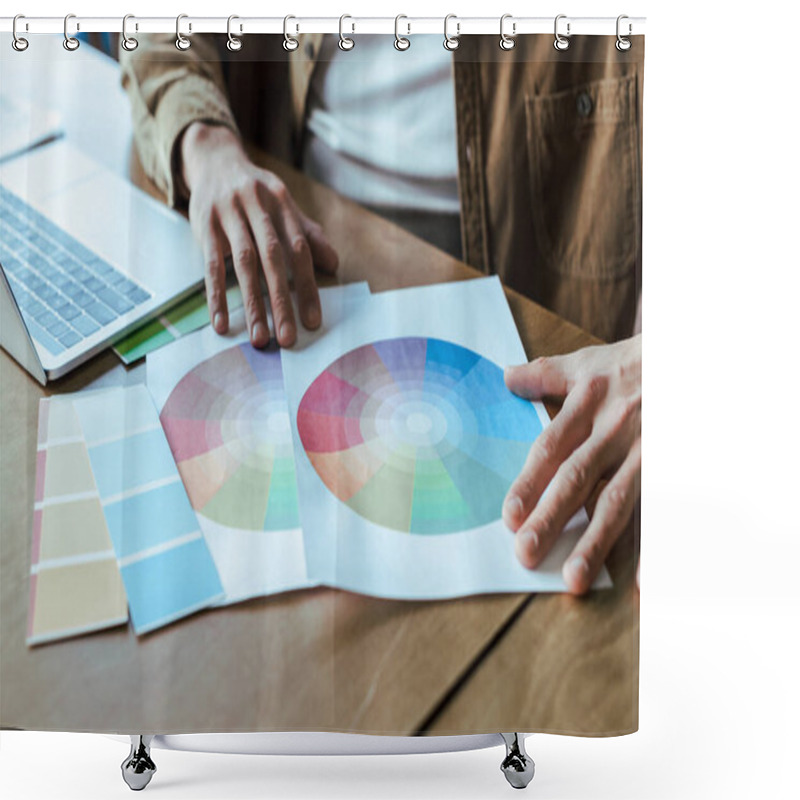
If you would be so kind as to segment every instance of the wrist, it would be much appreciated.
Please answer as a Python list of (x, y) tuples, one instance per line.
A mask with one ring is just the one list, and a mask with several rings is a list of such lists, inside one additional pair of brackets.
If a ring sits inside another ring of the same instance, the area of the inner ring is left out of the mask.
[(210, 160), (221, 156), (228, 160), (244, 153), (239, 137), (233, 130), (224, 125), (197, 121), (190, 124), (183, 132), (179, 149), (181, 161), (180, 174), (189, 193), (197, 182), (201, 171), (208, 166)]

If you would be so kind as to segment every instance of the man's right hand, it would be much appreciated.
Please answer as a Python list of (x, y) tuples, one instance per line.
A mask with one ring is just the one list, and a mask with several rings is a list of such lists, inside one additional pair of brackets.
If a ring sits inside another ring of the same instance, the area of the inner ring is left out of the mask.
[(225, 257), (230, 254), (241, 291), (251, 343), (257, 347), (266, 346), (270, 338), (258, 271), (263, 271), (267, 285), (277, 341), (282, 346), (291, 346), (296, 338), (296, 325), (289, 291), (288, 274), (291, 266), (302, 323), (307, 329), (316, 329), (321, 324), (321, 310), (314, 272), (315, 266), (327, 273), (336, 272), (339, 258), (319, 225), (301, 212), (282, 181), (274, 173), (256, 166), (248, 158), (237, 135), (225, 126), (194, 122), (185, 130), (180, 145), (183, 177), (190, 194), (189, 217), (195, 235), (202, 245), (205, 263), (205, 280), (210, 319), (216, 332), (224, 333), (228, 327), (226, 292)]

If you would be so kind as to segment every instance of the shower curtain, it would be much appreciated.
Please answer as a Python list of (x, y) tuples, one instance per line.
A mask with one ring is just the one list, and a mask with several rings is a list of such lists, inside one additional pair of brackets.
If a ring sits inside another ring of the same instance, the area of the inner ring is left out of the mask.
[[(42, 387), (4, 351), (0, 355), (2, 389), (0, 725), (4, 728), (125, 733), (317, 731), (426, 736), (518, 731), (604, 736), (638, 730), (639, 478), (641, 467), (641, 233), (643, 37), (622, 43), (616, 35), (459, 36), (453, 26), (442, 35), (358, 35), (344, 21), (342, 35), (262, 35), (156, 34), (85, 39), (69, 50), (58, 36), (36, 37), (25, 52), (2, 43), (0, 169), (3, 273), (36, 346), (67, 354), (109, 315), (125, 315), (154, 284), (124, 276), (129, 260), (168, 270), (190, 260), (195, 281)], [(83, 257), (40, 238), (79, 216), (84, 222), (66, 231)], [(191, 230), (192, 245), (176, 254), (169, 237)], [(118, 191), (122, 179), (155, 216)], [(97, 251), (111, 272), (95, 273)]]

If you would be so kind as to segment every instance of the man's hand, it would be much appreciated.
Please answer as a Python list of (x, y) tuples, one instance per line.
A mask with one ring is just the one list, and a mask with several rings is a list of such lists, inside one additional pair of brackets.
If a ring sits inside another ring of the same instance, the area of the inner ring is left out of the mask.
[(563, 567), (564, 580), (572, 594), (586, 593), (630, 517), (640, 493), (641, 450), (641, 335), (614, 344), (589, 347), (568, 355), (540, 359), (505, 370), (505, 382), (512, 392), (528, 399), (564, 398), (563, 405), (549, 427), (534, 442), (522, 471), (510, 489), (503, 505), (503, 517), (507, 526), (516, 533), (516, 553), (522, 564), (531, 570), (541, 562), (570, 518), (583, 505), (602, 478), (609, 481), (600, 493), (591, 522)]
[(236, 134), (227, 127), (195, 122), (186, 129), (180, 143), (183, 178), (190, 193), (189, 216), (193, 230), (203, 249), (205, 262), (205, 279), (210, 318), (216, 331), (223, 334), (228, 328), (225, 275), (225, 257), (230, 253), (242, 294), (251, 344), (264, 347), (270, 338), (258, 274), (263, 271), (266, 280), (277, 340), (281, 346), (291, 346), (296, 338), (296, 327), (287, 277), (291, 268), (297, 293), (301, 319), (305, 327), (315, 330), (321, 322), (321, 311), (313, 265), (331, 274), (338, 268), (338, 257), (319, 226), (300, 211), (282, 181), (274, 174), (253, 164), (247, 156)]

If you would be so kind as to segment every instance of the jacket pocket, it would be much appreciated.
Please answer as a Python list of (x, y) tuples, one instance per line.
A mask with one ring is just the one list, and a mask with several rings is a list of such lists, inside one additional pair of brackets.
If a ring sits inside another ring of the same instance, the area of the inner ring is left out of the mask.
[(552, 94), (528, 96), (526, 100), (527, 141), (531, 180), (532, 215), (540, 266), (558, 273), (580, 278), (615, 279), (634, 270), (640, 246), (640, 175), (638, 145), (636, 75), (594, 81)]

